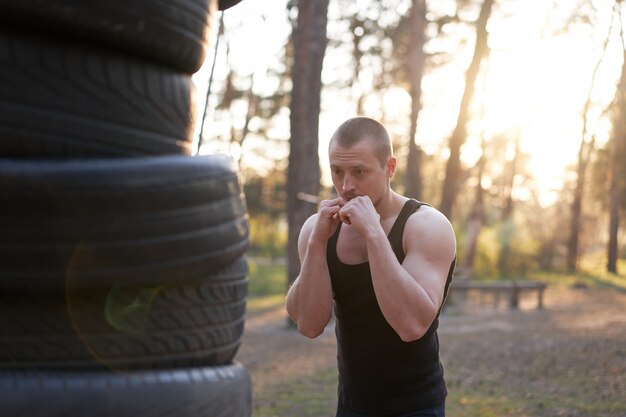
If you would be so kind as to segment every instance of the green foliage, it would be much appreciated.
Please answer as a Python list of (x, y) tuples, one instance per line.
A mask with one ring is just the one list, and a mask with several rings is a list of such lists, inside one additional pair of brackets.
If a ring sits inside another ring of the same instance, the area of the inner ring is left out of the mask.
[(246, 307), (248, 312), (253, 314), (257, 312), (270, 311), (280, 307), (284, 305), (285, 299), (285, 295), (281, 294), (280, 295), (260, 296), (256, 296), (252, 295), (248, 298)]
[(243, 187), (246, 198), (248, 210), (252, 217), (261, 216), (266, 216), (270, 219), (275, 221), (285, 217), (286, 205), (286, 169), (276, 166), (265, 175), (261, 175), (255, 171), (249, 169), (244, 171), (243, 175), (245, 179)]
[(249, 269), (248, 280), (249, 278), (248, 291), (247, 310), (249, 314), (253, 314), (278, 308), (284, 304), (286, 292), (287, 272), (287, 268), (284, 262), (269, 261), (262, 258), (248, 257), (248, 264)]
[(474, 264), (474, 275), (475, 279), (493, 280), (497, 279), (498, 271), (497, 265), (499, 249), (496, 228), (492, 227), (484, 228), (478, 239), (477, 252)]
[(622, 259), (618, 260), (618, 271), (623, 271), (620, 276), (606, 272), (606, 254), (598, 254), (588, 255), (582, 258), (580, 264), (580, 272), (574, 274), (562, 272), (544, 271), (539, 271), (531, 274), (530, 276), (533, 280), (537, 280), (549, 283), (551, 285), (563, 285), (567, 286), (580, 285), (591, 287), (597, 286), (602, 287), (608, 287), (622, 291), (626, 291), (626, 259)]
[(250, 244), (249, 253), (254, 256), (269, 258), (277, 258), (284, 257), (286, 253), (287, 235), (287, 226), (286, 221), (282, 219), (276, 220), (271, 218), (267, 215), (252, 216), (252, 214), (249, 219), (250, 229)]
[(287, 237), (286, 208), (286, 181), (285, 170), (276, 167), (264, 176), (248, 169), (244, 174), (245, 179), (244, 188), (249, 215), (250, 233), (250, 254), (254, 256), (273, 258), (284, 257), (286, 253)]
[(261, 259), (253, 258), (248, 258), (249, 278), (248, 292), (251, 297), (269, 297), (278, 295), (283, 297), (286, 293), (286, 265), (281, 262), (268, 262)]
[[(530, 236), (524, 228), (511, 222), (505, 224), (499, 223), (483, 228), (478, 239), (476, 256), (474, 262), (474, 279), (490, 281), (501, 279), (513, 279), (523, 277), (530, 273), (539, 269), (539, 243)], [(459, 242), (459, 264), (461, 264), (467, 237), (462, 232), (458, 236)], [(501, 259), (503, 247), (505, 247), (507, 252), (505, 256), (506, 268), (501, 269)]]
[[(596, 150), (592, 164), (590, 183), (590, 197), (601, 204), (601, 208), (608, 211), (610, 180), (607, 168), (611, 165), (612, 152), (612, 142), (608, 142), (601, 148)], [(618, 173), (620, 181), (618, 181), (620, 207), (622, 214), (626, 214), (626, 180), (626, 164), (621, 163), (618, 168)]]
[(539, 263), (538, 260), (539, 244), (529, 231), (525, 223), (517, 217), (515, 222), (510, 222), (510, 238), (509, 245), (511, 254), (507, 260), (508, 264), (507, 270), (510, 278), (518, 276), (524, 276), (533, 271), (538, 270)]

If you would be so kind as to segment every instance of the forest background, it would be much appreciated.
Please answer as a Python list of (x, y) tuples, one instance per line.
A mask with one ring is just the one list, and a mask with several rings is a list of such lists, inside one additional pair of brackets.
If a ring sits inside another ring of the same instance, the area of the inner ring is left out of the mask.
[(328, 139), (336, 127), (349, 116), (364, 115), (380, 120), (390, 130), (400, 170), (391, 184), (396, 191), (434, 205), (450, 218), (457, 234), (459, 259), (457, 274), (473, 280), (516, 279), (539, 273), (576, 272), (600, 263), (611, 279), (621, 280), (617, 270), (626, 257), (625, 229), (620, 223), (626, 212), (626, 39), (621, 1), (565, 0), (382, 0), (320, 0), (278, 1), (245, 0), (223, 15), (205, 66), (194, 77), (198, 90), (198, 103), (205, 108), (198, 124), (198, 153), (226, 152), (239, 163), (250, 216), (251, 234), (250, 257), (286, 260), (286, 285), (296, 277), (299, 269), (294, 243), (303, 221), (316, 210), (316, 202), (332, 194), (326, 159)]

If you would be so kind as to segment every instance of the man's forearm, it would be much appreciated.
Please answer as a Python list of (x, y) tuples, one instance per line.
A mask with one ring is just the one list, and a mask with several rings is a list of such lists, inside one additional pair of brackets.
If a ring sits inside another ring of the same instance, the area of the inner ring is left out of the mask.
[(326, 245), (319, 243), (309, 243), (302, 265), (300, 274), (288, 292), (286, 304), (287, 310), (291, 318), (298, 326), (299, 332), (306, 336), (313, 338), (322, 333), (331, 317), (332, 309), (332, 289), (326, 259)]

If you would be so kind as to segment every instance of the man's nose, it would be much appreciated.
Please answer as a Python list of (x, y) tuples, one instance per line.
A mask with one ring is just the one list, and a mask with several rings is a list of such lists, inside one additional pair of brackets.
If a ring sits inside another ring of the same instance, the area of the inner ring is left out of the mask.
[(345, 175), (344, 177), (343, 186), (343, 190), (346, 191), (353, 191), (354, 189), (354, 183), (349, 175)]

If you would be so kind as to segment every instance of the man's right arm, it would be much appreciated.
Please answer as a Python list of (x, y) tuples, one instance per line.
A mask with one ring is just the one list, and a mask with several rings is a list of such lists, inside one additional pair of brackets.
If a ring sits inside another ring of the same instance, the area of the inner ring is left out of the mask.
[(303, 226), (298, 239), (298, 249), (301, 265), (300, 273), (289, 290), (286, 299), (286, 308), (290, 317), (297, 325), (300, 333), (310, 338), (315, 338), (323, 332), (331, 317), (332, 311), (332, 287), (326, 257), (327, 241), (336, 229), (339, 221), (336, 215), (341, 205), (328, 201), (321, 204), (320, 211), (308, 219)]

